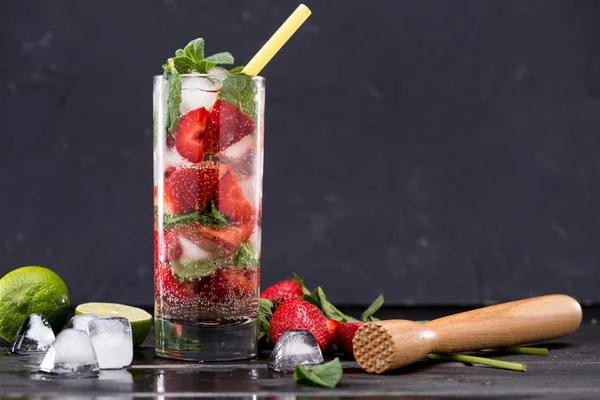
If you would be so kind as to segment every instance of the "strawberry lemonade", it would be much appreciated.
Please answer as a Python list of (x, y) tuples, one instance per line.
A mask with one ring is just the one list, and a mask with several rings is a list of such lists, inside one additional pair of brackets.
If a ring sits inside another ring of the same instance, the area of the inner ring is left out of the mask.
[(243, 75), (240, 68), (231, 68), (234, 58), (228, 53), (218, 53), (205, 58), (203, 39), (196, 39), (180, 50), (163, 65), (164, 74), (154, 78), (154, 212), (156, 351), (159, 356), (180, 359), (207, 361), (247, 358), (256, 355), (256, 336), (259, 292), (263, 158), (264, 78)]

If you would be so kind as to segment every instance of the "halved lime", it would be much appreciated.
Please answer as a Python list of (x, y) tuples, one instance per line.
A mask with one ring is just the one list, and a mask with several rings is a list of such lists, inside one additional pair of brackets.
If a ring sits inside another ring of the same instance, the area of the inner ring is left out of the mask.
[(147, 337), (152, 324), (152, 315), (140, 308), (114, 303), (107, 303), (92, 302), (81, 304), (75, 308), (75, 314), (94, 314), (100, 317), (122, 317), (126, 318), (130, 321), (132, 328), (133, 343), (134, 347), (140, 346)]

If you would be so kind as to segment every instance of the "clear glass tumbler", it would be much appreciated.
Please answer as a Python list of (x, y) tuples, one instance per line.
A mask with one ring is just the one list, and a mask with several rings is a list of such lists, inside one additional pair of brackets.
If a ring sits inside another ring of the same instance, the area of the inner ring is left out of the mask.
[(156, 352), (158, 356), (185, 360), (208, 361), (243, 359), (255, 356), (259, 292), (260, 270), (265, 82), (263, 78), (223, 73), (182, 75), (178, 77), (158, 76), (154, 77), (154, 247)]

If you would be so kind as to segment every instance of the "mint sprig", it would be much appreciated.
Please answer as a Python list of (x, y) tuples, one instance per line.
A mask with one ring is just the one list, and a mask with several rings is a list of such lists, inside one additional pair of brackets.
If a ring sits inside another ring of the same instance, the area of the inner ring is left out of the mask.
[(318, 386), (330, 388), (335, 388), (341, 379), (343, 373), (343, 369), (339, 358), (335, 358), (335, 359), (327, 363), (313, 366), (312, 371), (308, 371), (304, 366), (297, 365), (293, 376), (294, 380), (301, 384), (312, 386)]
[(220, 228), (229, 224), (230, 222), (218, 209), (214, 201), (212, 201), (207, 205), (206, 209), (201, 212), (194, 212), (178, 215), (173, 215), (165, 214), (163, 217), (163, 224), (165, 229), (171, 228), (178, 225), (193, 223), (198, 223), (204, 226), (215, 228)]
[(203, 38), (198, 38), (189, 42), (184, 49), (178, 49), (175, 53), (175, 57), (169, 58), (166, 63), (162, 66), (164, 70), (164, 76), (167, 77), (167, 120), (166, 127), (169, 133), (174, 137), (174, 130), (180, 118), (181, 90), (181, 74), (186, 74), (195, 72), (203, 74), (207, 73), (214, 67), (218, 65), (231, 65), (235, 62), (233, 56), (227, 52), (217, 53), (205, 58), (204, 53), (205, 42)]

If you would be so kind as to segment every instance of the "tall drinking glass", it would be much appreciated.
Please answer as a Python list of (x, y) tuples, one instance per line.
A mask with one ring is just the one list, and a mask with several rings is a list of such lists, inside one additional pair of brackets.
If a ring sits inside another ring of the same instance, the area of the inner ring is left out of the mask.
[(224, 73), (171, 76), (154, 77), (154, 247), (156, 354), (163, 357), (187, 360), (208, 361), (241, 359), (255, 356), (259, 292), (261, 236), (264, 112), (265, 82), (263, 78), (229, 74)]

